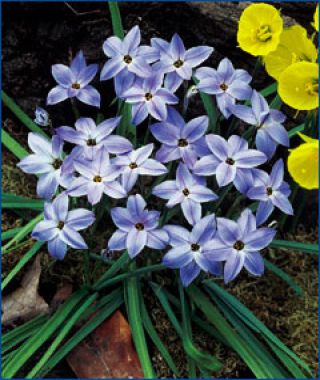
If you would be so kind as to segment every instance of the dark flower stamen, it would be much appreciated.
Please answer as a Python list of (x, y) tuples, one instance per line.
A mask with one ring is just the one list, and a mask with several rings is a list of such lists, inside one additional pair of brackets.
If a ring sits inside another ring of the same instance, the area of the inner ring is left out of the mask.
[(272, 187), (267, 187), (266, 190), (267, 195), (270, 196), (271, 196), (273, 192)]
[(132, 61), (132, 57), (129, 55), (125, 55), (123, 59), (123, 60), (126, 64), (130, 64)]
[(186, 188), (182, 190), (182, 193), (186, 196), (188, 196), (190, 193), (190, 191)]
[(136, 225), (135, 223), (135, 228), (139, 231), (145, 230), (144, 229), (144, 225), (141, 223), (137, 223)]
[(87, 141), (87, 145), (90, 146), (95, 146), (96, 144), (96, 139), (88, 139)]
[(102, 177), (98, 175), (94, 177), (93, 181), (99, 183), (103, 182), (102, 181)]
[(240, 241), (236, 241), (233, 246), (233, 248), (239, 251), (243, 249), (244, 248), (244, 244), (243, 242), (239, 240)]
[(194, 251), (199, 251), (200, 247), (198, 244), (191, 244), (191, 250)]
[(188, 141), (185, 139), (179, 139), (178, 144), (179, 147), (184, 147), (188, 146)]
[(221, 90), (226, 91), (228, 88), (228, 86), (224, 83), (223, 82), (220, 86), (220, 88)]
[(234, 165), (235, 161), (231, 158), (228, 157), (225, 162), (230, 165)]
[(183, 66), (184, 62), (182, 60), (178, 59), (175, 63), (174, 61), (174, 66), (177, 68), (179, 68)]
[(129, 168), (131, 169), (135, 169), (139, 166), (134, 162), (133, 162), (129, 164)]
[(71, 85), (72, 89), (80, 89), (80, 84), (78, 83), (74, 83)]
[(64, 226), (64, 222), (63, 221), (59, 221), (57, 227), (58, 229), (62, 230)]
[(145, 98), (148, 102), (149, 101), (152, 99), (153, 95), (152, 94), (148, 92), (148, 93), (145, 94)]
[(63, 162), (61, 162), (63, 161), (59, 159), (55, 159), (52, 164), (52, 165), (56, 170), (60, 168)]

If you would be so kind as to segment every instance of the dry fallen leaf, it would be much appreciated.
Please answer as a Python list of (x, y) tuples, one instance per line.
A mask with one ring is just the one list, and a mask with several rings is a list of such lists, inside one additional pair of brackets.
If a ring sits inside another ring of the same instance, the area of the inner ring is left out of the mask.
[(65, 301), (69, 298), (72, 294), (73, 287), (72, 284), (67, 283), (57, 290), (55, 294), (50, 303), (50, 310), (51, 312), (55, 310)]
[(137, 354), (133, 346), (131, 335), (131, 331), (128, 323), (119, 310), (97, 328), (83, 341), (71, 351), (67, 358), (68, 363), (78, 378), (143, 378), (143, 374)]
[(27, 320), (38, 315), (48, 313), (48, 305), (38, 293), (39, 278), (41, 273), (40, 256), (38, 255), (34, 261), (30, 269), (27, 271), (22, 280), (21, 285), (18, 289), (14, 291), (7, 296), (3, 297), (2, 304), (2, 323), (5, 325), (13, 322), (18, 319)]

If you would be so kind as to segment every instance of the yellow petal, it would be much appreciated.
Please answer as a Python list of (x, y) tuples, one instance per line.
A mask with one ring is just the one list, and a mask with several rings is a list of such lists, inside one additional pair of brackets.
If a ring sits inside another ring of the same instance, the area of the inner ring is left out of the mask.
[(314, 21), (315, 22), (311, 23), (317, 32), (319, 32), (319, 5), (317, 5), (314, 15)]
[(318, 139), (311, 138), (311, 137), (301, 133), (298, 133), (299, 137), (304, 141), (307, 143), (316, 144), (318, 144)]
[(290, 174), (295, 181), (302, 187), (308, 189), (317, 189), (319, 180), (318, 171), (318, 142), (316, 139), (315, 142), (302, 144), (295, 149), (291, 150), (290, 154), (288, 158), (288, 169)]
[(268, 54), (264, 59), (264, 60), (268, 74), (277, 80), (279, 80), (280, 75), (286, 68), (292, 64), (300, 61), (315, 62), (317, 61), (317, 50), (311, 39), (307, 38), (307, 31), (299, 25), (294, 25), (294, 26), (284, 29), (280, 37), (280, 42), (276, 50)]
[(278, 91), (281, 98), (285, 103), (293, 108), (300, 110), (310, 110), (318, 108), (318, 63), (300, 62), (291, 65), (282, 72), (279, 78), (279, 82)]
[(283, 28), (283, 22), (279, 12), (276, 8), (271, 5), (263, 3), (256, 4), (256, 3), (247, 7), (243, 12), (240, 18), (237, 36), (238, 43), (241, 49), (255, 56), (264, 56), (276, 49), (279, 42), (281, 33)]

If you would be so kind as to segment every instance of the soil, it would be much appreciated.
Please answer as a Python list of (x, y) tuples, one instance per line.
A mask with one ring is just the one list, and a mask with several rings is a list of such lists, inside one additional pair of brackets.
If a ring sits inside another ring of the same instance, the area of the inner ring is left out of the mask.
[[(48, 92), (55, 84), (50, 71), (51, 64), (66, 63), (82, 48), (89, 63), (99, 63), (101, 68), (105, 60), (101, 47), (105, 39), (113, 34), (107, 4), (94, 2), (76, 3), (20, 3), (2, 3), (3, 18), (2, 65), (2, 78), (3, 88), (31, 118), (37, 105), (45, 106), (45, 100)], [(269, 272), (261, 279), (253, 279), (244, 274), (227, 288), (253, 311), (272, 331), (317, 371), (317, 261), (314, 256), (281, 250), (269, 250), (266, 255), (290, 275), (304, 289), (304, 296), (299, 298), (277, 277)], [(151, 37), (161, 37), (168, 40), (176, 32), (181, 35), (187, 47), (204, 44), (215, 47), (215, 52), (205, 65), (215, 67), (224, 56), (230, 58), (236, 67), (253, 70), (255, 59), (237, 48), (236, 35), (237, 21), (241, 12), (248, 3), (133, 3), (119, 3), (124, 25), (126, 31), (136, 24), (140, 25), (143, 42), (147, 44)], [(54, 263), (45, 253), (42, 258), (43, 273), (41, 278), (40, 293), (50, 299), (57, 288), (66, 282), (81, 284), (82, 259), (75, 253), (70, 253), (63, 263)], [(194, 338), (198, 345), (220, 358), (225, 365), (223, 370), (215, 377), (252, 377), (251, 373), (235, 354), (218, 345), (200, 331), (194, 330)], [(160, 336), (167, 344), (183, 376), (187, 377), (185, 358), (179, 341), (162, 310), (147, 291), (146, 297), (152, 310), (153, 319)], [(35, 196), (35, 180), (15, 168), (16, 159), (4, 148), (2, 165), (3, 171), (3, 190), (23, 195)], [(312, 34), (310, 23), (313, 19), (314, 3), (282, 3), (273, 3), (282, 10), (287, 26), (298, 21)], [(309, 192), (307, 198), (308, 210), (298, 227), (294, 227), (292, 239), (317, 242), (317, 232), (314, 228), (317, 218), (316, 196)], [(5, 107), (3, 113), (3, 126), (26, 148), (27, 131)], [(48, 107), (54, 126), (69, 125), (74, 121), (68, 101), (52, 107)], [(110, 83), (96, 81), (92, 84), (101, 92), (103, 101), (102, 108), (106, 115), (114, 111), (108, 106), (114, 97)], [(159, 377), (172, 377), (171, 373), (158, 352), (153, 349), (153, 362)], [(21, 250), (7, 256), (3, 265), (3, 273), (7, 273), (25, 252)], [(10, 213), (4, 211), (2, 221), (3, 229), (12, 228), (22, 222)], [(62, 362), (49, 377), (73, 377), (72, 371)], [(258, 90), (272, 82), (262, 70), (253, 84)], [(303, 122), (303, 113), (294, 118), (294, 114), (285, 108), (288, 116), (288, 126)], [(200, 114), (204, 111), (199, 100), (192, 100), (190, 114)], [(94, 115), (92, 108), (83, 106), (79, 113), (89, 116)], [(19, 276), (7, 291), (18, 285)], [(106, 240), (102, 235), (101, 249)], [(170, 284), (169, 275), (166, 282)]]

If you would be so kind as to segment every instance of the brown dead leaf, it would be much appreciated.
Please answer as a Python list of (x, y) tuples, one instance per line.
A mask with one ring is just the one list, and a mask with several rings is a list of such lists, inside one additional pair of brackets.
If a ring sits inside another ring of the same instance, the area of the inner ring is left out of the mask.
[(38, 288), (41, 271), (40, 258), (38, 254), (31, 267), (26, 273), (23, 278), (19, 288), (3, 298), (2, 303), (2, 324), (9, 324), (18, 319), (27, 320), (38, 315), (48, 313), (48, 305), (38, 293)]
[(78, 378), (143, 378), (143, 374), (137, 354), (133, 346), (131, 335), (131, 331), (128, 323), (118, 309), (113, 315), (97, 328), (68, 355), (67, 360), (70, 366)]
[(73, 288), (72, 284), (66, 283), (68, 284), (63, 285), (60, 289), (59, 288), (56, 292), (50, 303), (50, 310), (51, 312), (55, 310), (65, 301), (71, 296)]

